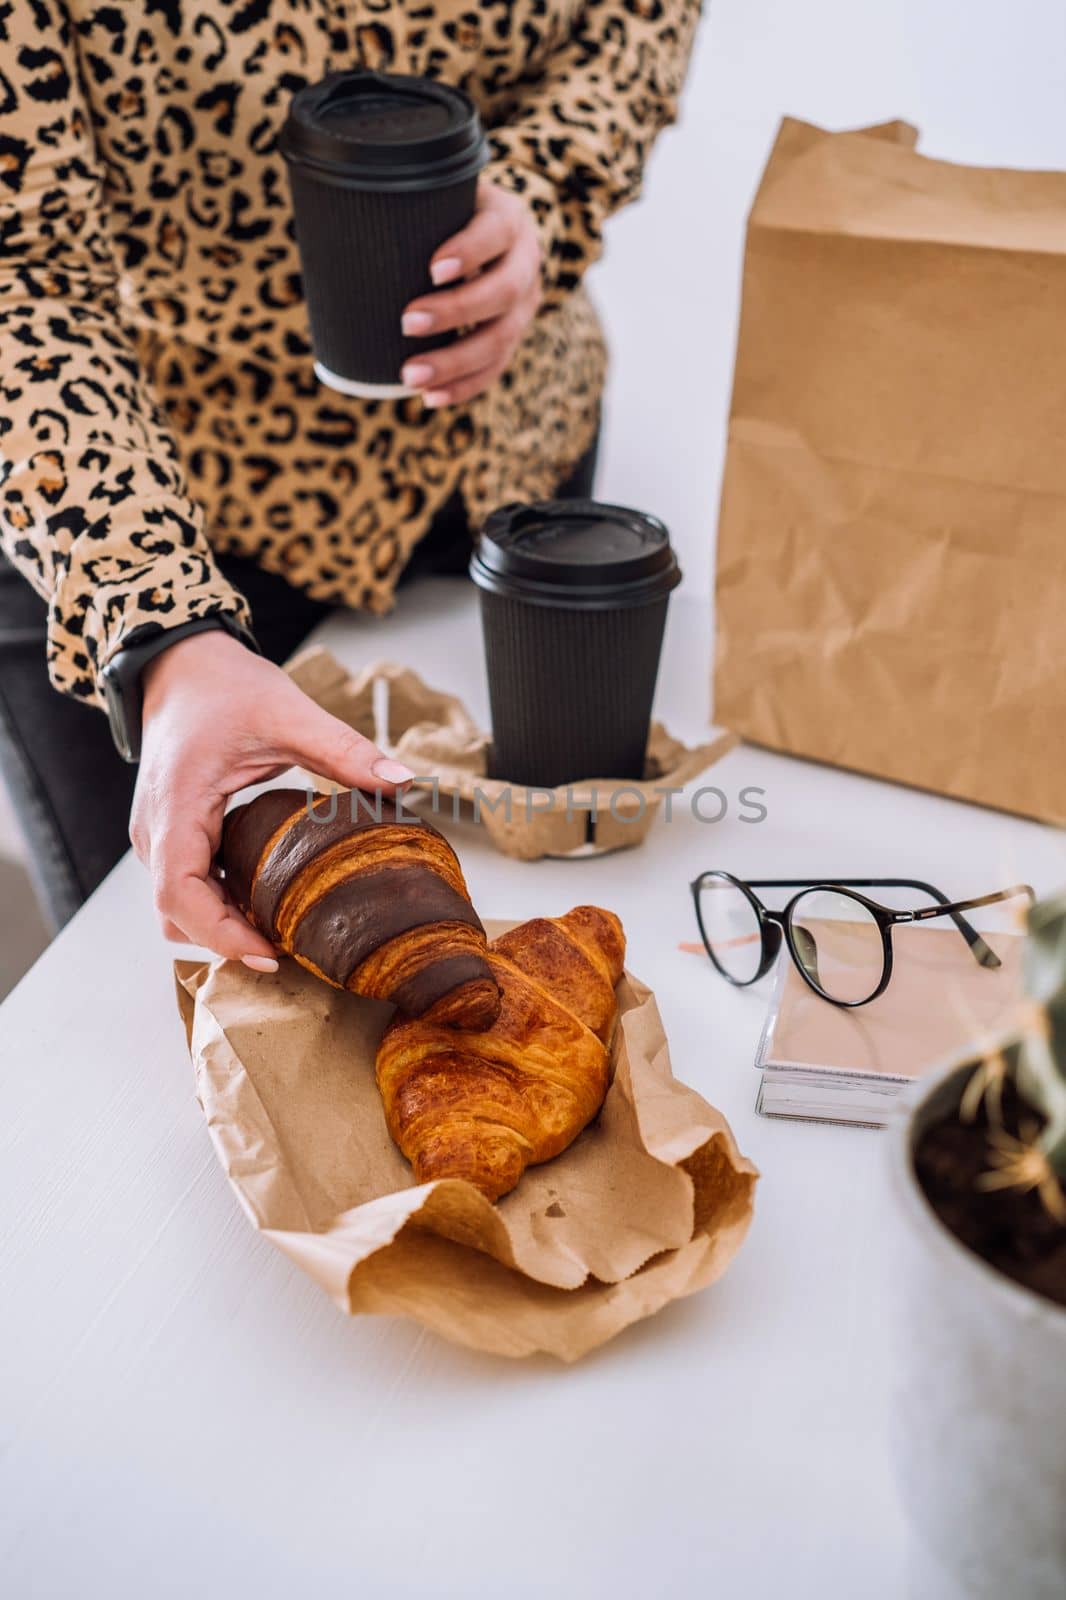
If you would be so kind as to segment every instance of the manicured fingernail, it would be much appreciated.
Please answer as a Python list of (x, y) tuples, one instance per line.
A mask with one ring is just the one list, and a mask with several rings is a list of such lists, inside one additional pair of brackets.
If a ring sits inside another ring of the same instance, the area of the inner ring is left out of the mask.
[(423, 404), (428, 408), (437, 408), (447, 404), (449, 399), (447, 391), (443, 390), (432, 390), (422, 393)]
[(246, 955), (241, 958), (243, 964), (253, 971), (270, 973), (278, 971), (279, 963), (275, 958), (253, 955)]
[(430, 274), (432, 282), (438, 286), (454, 281), (462, 274), (462, 262), (457, 258), (445, 258), (435, 262), (431, 265)]
[(373, 775), (383, 781), (394, 784), (407, 783), (415, 777), (415, 773), (402, 763), (391, 759), (384, 758), (377, 761), (372, 768)]
[(405, 365), (402, 371), (402, 378), (405, 385), (414, 388), (419, 388), (432, 381), (434, 374), (434, 368), (430, 364), (422, 362), (412, 362)]
[(408, 311), (403, 314), (401, 321), (402, 332), (408, 336), (418, 336), (426, 333), (433, 327), (433, 318), (430, 313), (422, 311)]

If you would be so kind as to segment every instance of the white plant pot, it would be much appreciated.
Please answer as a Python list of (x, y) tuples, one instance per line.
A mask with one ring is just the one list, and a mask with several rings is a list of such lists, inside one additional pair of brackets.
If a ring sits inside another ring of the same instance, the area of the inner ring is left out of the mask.
[(957, 1100), (970, 1068), (962, 1065), (911, 1092), (890, 1137), (895, 1182), (903, 1219), (897, 1348), (897, 1402), (894, 1408), (895, 1459), (902, 1498), (922, 1541), (966, 1594), (986, 1600), (1063, 1600), (1066, 1595), (1066, 1310), (1005, 1277), (964, 1246), (936, 1215), (917, 1181), (912, 1155), (923, 1130)]

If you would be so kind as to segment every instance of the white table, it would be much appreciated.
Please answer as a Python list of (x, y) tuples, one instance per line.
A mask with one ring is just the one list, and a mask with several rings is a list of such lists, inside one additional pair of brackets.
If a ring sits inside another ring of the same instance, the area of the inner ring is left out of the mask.
[[(772, 1596), (898, 1600), (916, 1568), (892, 1484), (886, 1444), (891, 1210), (879, 1134), (757, 1119), (752, 1058), (766, 994), (733, 992), (678, 943), (695, 937), (686, 882), (710, 864), (748, 873), (917, 875), (961, 895), (1024, 876), (1044, 891), (1066, 878), (1062, 837), (1033, 824), (743, 748), (708, 776), (732, 797), (746, 783), (766, 788), (766, 822), (699, 824), (683, 804), (642, 850), (578, 863), (515, 864), (491, 852), (472, 825), (448, 826), (483, 914), (556, 913), (583, 899), (614, 906), (627, 924), (631, 967), (657, 990), (677, 1072), (722, 1107), (763, 1174), (750, 1238), (722, 1283), (638, 1326), (572, 1369), (545, 1358), (517, 1364), (453, 1348), (401, 1319), (348, 1319), (248, 1227), (217, 1166), (194, 1096), (166, 947), (155, 931), (146, 876), (128, 856), (0, 1010), (3, 1097), (0, 1124), (0, 1592), (14, 1600), (52, 1596), (209, 1599), (333, 1593), (369, 1596)], [(380, 656), (416, 663), (428, 681), (460, 692), (478, 717), (487, 711), (472, 594), (439, 579), (411, 589), (393, 619), (331, 622), (322, 636), (352, 666)], [(707, 607), (680, 597), (673, 609), (658, 707), (675, 731), (693, 737), (706, 726)], [(921, 1600), (945, 1594), (927, 1579)]]

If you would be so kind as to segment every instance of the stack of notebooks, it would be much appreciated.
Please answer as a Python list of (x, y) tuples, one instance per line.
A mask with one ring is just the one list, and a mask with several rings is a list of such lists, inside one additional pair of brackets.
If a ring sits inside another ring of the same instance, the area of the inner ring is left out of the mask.
[(985, 934), (1003, 964), (990, 970), (977, 964), (957, 930), (905, 924), (893, 929), (894, 970), (886, 993), (866, 1005), (848, 1010), (828, 1003), (812, 992), (786, 956), (779, 960), (774, 997), (755, 1060), (763, 1075), (756, 1109), (768, 1116), (880, 1126), (887, 1122), (893, 1101), (908, 1084), (953, 1058), (976, 1051), (1011, 1028), (1021, 996), (1021, 935), (1003, 932)]

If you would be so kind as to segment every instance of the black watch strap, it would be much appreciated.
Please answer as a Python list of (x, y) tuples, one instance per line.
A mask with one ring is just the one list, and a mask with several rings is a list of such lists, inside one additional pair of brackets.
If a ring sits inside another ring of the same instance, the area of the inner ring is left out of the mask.
[(133, 763), (139, 761), (141, 748), (143, 703), (142, 673), (146, 665), (158, 655), (181, 640), (201, 632), (219, 630), (226, 632), (257, 653), (261, 653), (252, 633), (237, 615), (220, 612), (157, 632), (145, 641), (124, 646), (102, 670), (99, 679), (114, 742), (119, 753), (126, 762)]

